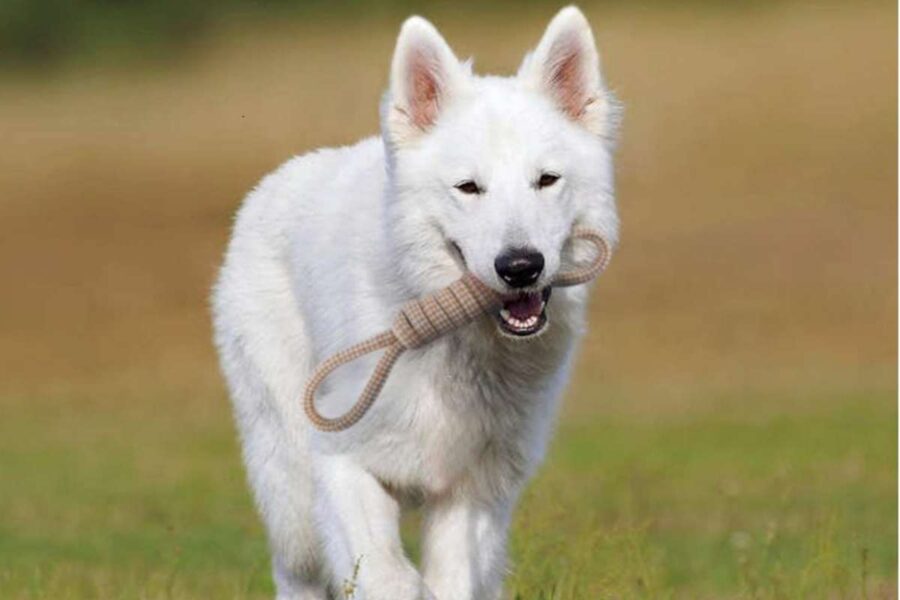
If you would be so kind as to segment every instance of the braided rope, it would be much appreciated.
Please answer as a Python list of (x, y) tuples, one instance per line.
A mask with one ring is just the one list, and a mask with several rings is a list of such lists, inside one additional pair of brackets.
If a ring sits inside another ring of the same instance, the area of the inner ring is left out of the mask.
[[(467, 271), (461, 278), (445, 288), (404, 305), (393, 322), (391, 329), (341, 351), (322, 362), (311, 375), (304, 392), (304, 409), (312, 424), (319, 430), (333, 432), (347, 429), (360, 420), (373, 404), (385, 383), (395, 362), (405, 350), (423, 346), (499, 308), (503, 301), (503, 295), (489, 287)], [(321, 416), (315, 405), (315, 393), (320, 384), (338, 367), (379, 349), (386, 349), (356, 403), (344, 414), (334, 419)], [(553, 286), (566, 287), (587, 283), (605, 269), (611, 256), (610, 247), (601, 234), (591, 230), (576, 227), (571, 238), (592, 242), (598, 254), (588, 263), (558, 276), (553, 282)]]

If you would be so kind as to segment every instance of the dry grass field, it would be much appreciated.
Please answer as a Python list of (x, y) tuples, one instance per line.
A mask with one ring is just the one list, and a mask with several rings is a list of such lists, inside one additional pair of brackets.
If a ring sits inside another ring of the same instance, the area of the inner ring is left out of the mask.
[[(584, 6), (597, 31), (608, 79), (626, 106), (618, 173), (623, 243), (594, 297), (592, 324), (548, 462), (520, 505), (515, 523), (511, 599), (674, 598), (893, 598), (897, 596), (897, 118), (896, 7), (884, 2), (826, 3), (712, 8), (690, 4), (680, 9)], [(260, 177), (290, 155), (376, 133), (379, 100), (399, 18), (321, 19), (248, 27), (233, 23), (176, 62), (122, 68), (72, 67), (51, 76), (13, 74), (0, 78), (0, 277), (0, 598), (263, 598), (271, 594), (264, 538), (246, 491), (225, 392), (216, 369), (206, 308), (208, 291), (239, 199)], [(427, 11), (461, 56), (475, 55), (481, 72), (512, 72), (553, 11), (509, 8), (495, 12)]]

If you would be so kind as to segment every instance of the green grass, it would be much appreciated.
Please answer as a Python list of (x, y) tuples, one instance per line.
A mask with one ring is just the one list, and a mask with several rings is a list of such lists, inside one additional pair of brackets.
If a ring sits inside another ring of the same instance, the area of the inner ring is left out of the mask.
[(633, 423), (564, 427), (548, 466), (529, 493), (518, 517), (514, 547), (519, 563), (511, 586), (524, 598), (533, 598), (540, 589), (546, 598), (717, 597), (737, 595), (771, 598), (865, 597), (866, 578), (891, 578), (896, 565), (895, 434), (890, 396), (875, 405), (866, 398), (848, 398), (841, 407), (795, 417), (775, 417), (750, 424), (711, 416), (686, 423), (645, 424)]
[[(822, 409), (791, 416), (772, 409), (752, 420), (723, 417), (721, 412), (687, 418), (649, 419), (636, 416), (562, 425), (546, 465), (525, 495), (517, 513), (512, 541), (513, 570), (507, 586), (512, 597), (529, 599), (746, 597), (761, 598), (884, 597), (896, 568), (896, 413), (890, 391), (822, 400)], [(0, 598), (259, 598), (272, 594), (265, 541), (247, 492), (225, 398), (216, 393), (190, 398), (184, 390), (160, 390), (158, 396), (120, 391), (98, 401), (83, 392), (62, 393), (54, 398), (19, 398), (6, 402), (18, 416), (0, 423), (0, 469), (5, 483), (0, 501)]]

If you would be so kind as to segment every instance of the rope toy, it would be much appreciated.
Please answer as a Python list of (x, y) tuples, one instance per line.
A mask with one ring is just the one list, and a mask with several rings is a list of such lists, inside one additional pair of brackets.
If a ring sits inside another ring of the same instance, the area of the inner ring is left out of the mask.
[[(311, 375), (304, 392), (304, 409), (311, 423), (320, 431), (333, 432), (345, 430), (360, 420), (371, 407), (384, 385), (395, 362), (405, 350), (423, 346), (501, 307), (505, 296), (489, 287), (467, 271), (461, 278), (445, 288), (404, 305), (393, 322), (391, 329), (338, 352), (320, 364)], [(385, 353), (379, 361), (356, 403), (344, 414), (334, 419), (321, 416), (315, 405), (315, 393), (320, 384), (338, 367), (379, 349), (385, 349)], [(611, 256), (610, 246), (597, 231), (576, 227), (571, 238), (585, 240), (594, 244), (598, 253), (591, 262), (558, 276), (551, 285), (561, 287), (580, 285), (593, 279), (605, 269)]]

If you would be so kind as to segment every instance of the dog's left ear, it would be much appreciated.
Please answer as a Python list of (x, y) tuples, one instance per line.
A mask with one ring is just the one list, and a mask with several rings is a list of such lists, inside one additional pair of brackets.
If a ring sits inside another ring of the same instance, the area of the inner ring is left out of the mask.
[(597, 135), (608, 137), (612, 135), (615, 124), (612, 97), (604, 88), (600, 70), (599, 57), (590, 25), (581, 11), (572, 5), (563, 9), (552, 19), (536, 49), (526, 56), (518, 72), (518, 77), (526, 86), (550, 96), (558, 108), (570, 118)]
[(401, 29), (392, 61), (390, 88), (384, 109), (384, 126), (391, 141), (396, 145), (414, 138), (432, 128), (447, 105), (463, 93), (469, 80), (470, 69), (458, 60), (449, 46), (433, 25), (422, 17), (414, 16), (406, 20)]

